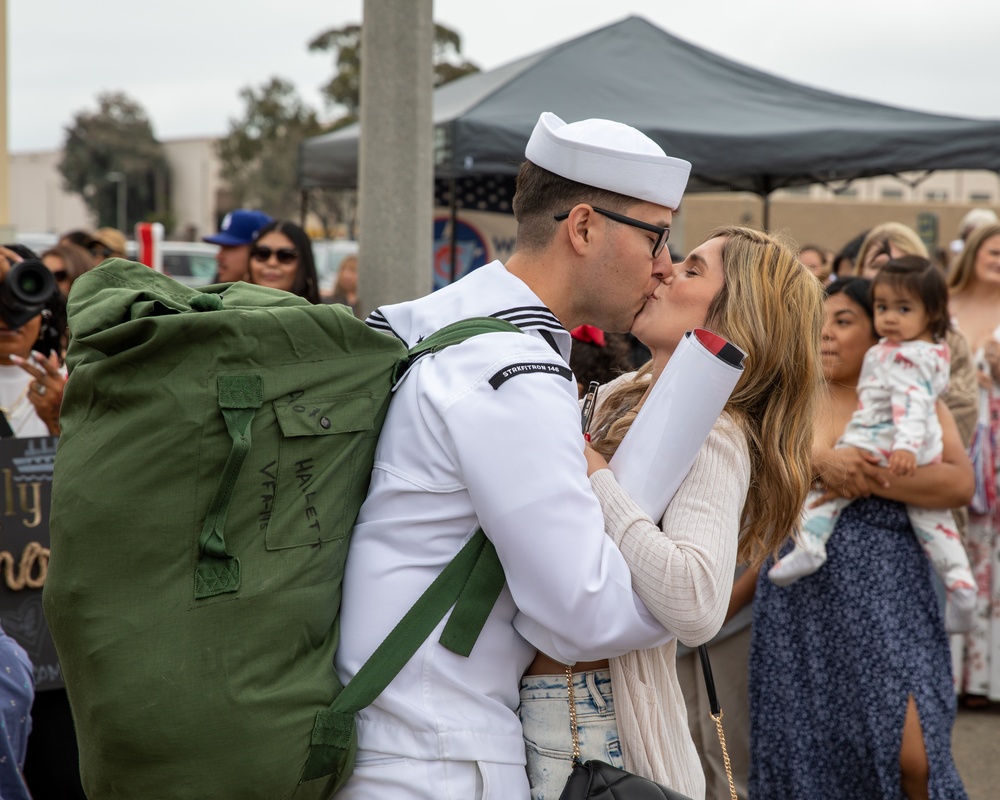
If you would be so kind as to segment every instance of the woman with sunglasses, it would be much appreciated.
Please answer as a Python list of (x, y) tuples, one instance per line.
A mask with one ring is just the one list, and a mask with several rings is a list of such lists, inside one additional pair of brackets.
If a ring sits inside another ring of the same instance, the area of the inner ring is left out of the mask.
[(71, 287), (76, 278), (94, 266), (94, 261), (90, 253), (82, 247), (68, 243), (54, 246), (42, 253), (41, 260), (52, 272), (60, 291), (64, 298), (68, 296)]
[[(61, 344), (66, 325), (65, 300), (60, 292), (53, 290), (39, 312), (25, 320), (21, 317), (12, 319), (16, 326), (0, 318), (0, 426), (4, 437), (24, 438), (60, 435), (59, 413), (65, 380), (61, 356)], [(42, 797), (85, 798), (79, 774), (77, 746), (66, 689), (50, 689), (32, 693), (28, 684), (19, 698), (9, 697), (7, 692), (1, 692), (5, 711), (20, 707), (19, 726), (13, 727), (6, 721), (3, 738), (15, 747), (16, 761), (23, 761), (23, 773), (19, 775), (4, 758), (0, 756), (0, 794), (3, 798)], [(22, 244), (0, 245), (0, 286), (17, 263), (38, 257)], [(26, 752), (15, 744), (19, 736), (27, 734), (28, 728), (31, 732)], [(35, 694), (29, 713), (25, 709), (26, 694)]]
[(302, 228), (290, 221), (276, 220), (261, 228), (250, 249), (250, 283), (290, 292), (306, 299), (313, 304), (319, 304), (321, 300), (318, 287), (316, 268), (310, 239)]

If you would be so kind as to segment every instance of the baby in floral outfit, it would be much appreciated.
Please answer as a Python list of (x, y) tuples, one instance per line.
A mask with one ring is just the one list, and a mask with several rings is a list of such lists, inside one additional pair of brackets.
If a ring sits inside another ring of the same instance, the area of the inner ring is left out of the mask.
[[(876, 332), (883, 338), (866, 353), (857, 389), (860, 402), (837, 446), (861, 448), (880, 457), (893, 475), (911, 475), (919, 465), (940, 462), (942, 454), (942, 431), (936, 412), (936, 400), (949, 384), (949, 350), (943, 339), (948, 329), (947, 290), (943, 274), (925, 258), (907, 256), (885, 264), (871, 284)], [(970, 628), (975, 607), (976, 589), (967, 555), (960, 540), (950, 511), (907, 505), (910, 521), (923, 549), (946, 588), (948, 599), (945, 618), (947, 632), (964, 632)], [(826, 545), (841, 511), (851, 500), (839, 497), (810, 508), (820, 494), (813, 491), (805, 507), (801, 532), (793, 549), (769, 570), (768, 578), (782, 587), (818, 570), (826, 560)]]

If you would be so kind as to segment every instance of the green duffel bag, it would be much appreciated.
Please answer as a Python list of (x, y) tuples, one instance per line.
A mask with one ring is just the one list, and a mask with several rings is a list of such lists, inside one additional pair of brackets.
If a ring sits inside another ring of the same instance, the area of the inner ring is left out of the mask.
[[(43, 600), (76, 724), (82, 780), (89, 798), (213, 798), (327, 798), (344, 775), (323, 714), (342, 690), (332, 665), (338, 637), (337, 618), (349, 535), (368, 486), (375, 447), (396, 375), (413, 356), (400, 341), (370, 329), (342, 306), (314, 306), (290, 294), (242, 283), (193, 290), (138, 264), (114, 259), (77, 279), (69, 302), (71, 345), (52, 495), (51, 556)], [(514, 328), (492, 320), (479, 330), (462, 323), (438, 344), (434, 335), (416, 349), (433, 350), (482, 331)]]

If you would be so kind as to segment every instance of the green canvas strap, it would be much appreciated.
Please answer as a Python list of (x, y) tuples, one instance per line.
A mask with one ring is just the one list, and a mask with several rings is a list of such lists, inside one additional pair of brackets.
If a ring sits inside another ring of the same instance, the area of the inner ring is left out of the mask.
[(460, 343), (473, 336), (495, 332), (523, 332), (517, 326), (507, 321), (492, 317), (476, 317), (457, 321), (438, 330), (409, 349), (407, 358), (401, 361), (394, 377), (394, 383), (402, 379), (408, 369), (421, 357), (430, 353), (435, 353), (448, 347)]
[[(307, 781), (327, 775), (334, 771), (344, 751), (354, 751), (356, 747), (355, 714), (373, 702), (410, 659), (453, 605), (455, 609), (441, 637), (442, 644), (457, 653), (468, 657), (504, 584), (503, 570), (493, 545), (480, 528), (388, 635), (328, 708), (318, 713), (312, 734), (310, 752), (302, 780)], [(457, 613), (463, 618), (453, 625)]]
[(465, 586), (459, 596), (439, 640), (444, 647), (461, 656), (468, 657), (505, 583), (505, 575), (494, 546), (479, 530), (485, 541)]
[(237, 480), (251, 446), (251, 425), (256, 412), (263, 402), (263, 381), (260, 375), (218, 376), (218, 403), (232, 441), (232, 447), (210, 504), (203, 528), (199, 538), (199, 559), (195, 573), (195, 599), (201, 599), (238, 590), (240, 585), (240, 561), (228, 553), (224, 537), (225, 523)]

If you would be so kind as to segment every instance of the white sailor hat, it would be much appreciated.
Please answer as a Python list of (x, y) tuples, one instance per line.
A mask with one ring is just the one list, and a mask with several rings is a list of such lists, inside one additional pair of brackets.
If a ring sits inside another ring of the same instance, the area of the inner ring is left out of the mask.
[(691, 162), (667, 156), (661, 148), (647, 136), (631, 126), (603, 119), (589, 119), (568, 124), (551, 112), (542, 112), (526, 147), (525, 156), (531, 162), (562, 177), (587, 185), (643, 200), (674, 209), (679, 206), (691, 169)]

